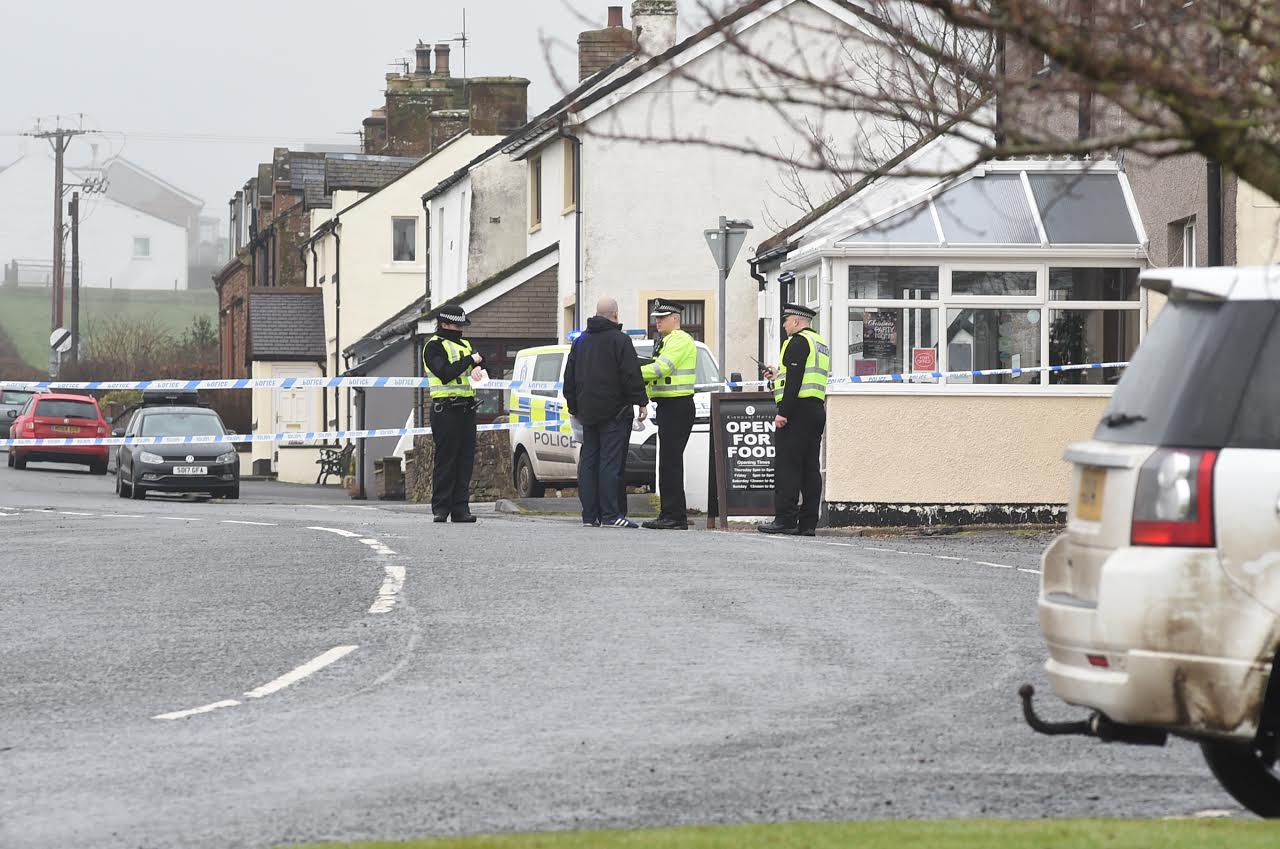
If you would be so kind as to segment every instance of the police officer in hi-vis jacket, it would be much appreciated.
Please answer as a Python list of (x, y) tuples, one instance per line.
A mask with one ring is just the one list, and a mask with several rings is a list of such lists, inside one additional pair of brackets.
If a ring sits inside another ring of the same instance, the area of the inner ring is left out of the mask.
[(773, 522), (757, 527), (761, 533), (815, 536), (821, 495), (820, 447), (826, 420), (825, 401), (831, 362), (830, 349), (825, 340), (810, 326), (816, 311), (800, 305), (786, 304), (783, 309), (783, 327), (788, 336), (782, 346), (779, 367), (766, 369), (765, 377), (773, 381), (777, 408), (775, 441), (775, 516)]
[(658, 477), (661, 503), (658, 518), (643, 523), (643, 528), (663, 530), (687, 530), (687, 511), (684, 486), (684, 454), (694, 424), (697, 351), (694, 339), (680, 328), (684, 304), (660, 298), (655, 304), (651, 313), (661, 338), (656, 342), (651, 361), (642, 366), (641, 372), (646, 384), (648, 396), (657, 407), (656, 423), (659, 433)]
[(462, 306), (447, 303), (436, 311), (437, 331), (423, 347), (423, 364), (428, 380), (431, 403), (430, 423), (434, 445), (434, 461), (432, 487), (432, 509), (435, 522), (471, 523), (476, 521), (469, 508), (469, 493), (473, 470), (476, 441), (476, 411), (478, 406), (471, 380), (480, 380), (480, 367), (484, 360), (462, 336), (463, 328), (471, 324)]

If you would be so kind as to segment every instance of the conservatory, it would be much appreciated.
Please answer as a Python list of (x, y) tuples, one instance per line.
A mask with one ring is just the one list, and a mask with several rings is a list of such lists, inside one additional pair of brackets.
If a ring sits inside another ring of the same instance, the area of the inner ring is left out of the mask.
[[(755, 260), (767, 281), (761, 300), (762, 350), (777, 351), (780, 304), (793, 300), (818, 310), (817, 327), (831, 345), (833, 376), (858, 378), (905, 373), (933, 373), (893, 383), (853, 383), (834, 387), (829, 398), (826, 497), (834, 524), (921, 523), (985, 520), (995, 522), (1061, 518), (1071, 471), (1060, 459), (1068, 443), (1089, 437), (1122, 368), (1049, 373), (1043, 366), (1127, 362), (1137, 347), (1153, 306), (1138, 286), (1138, 273), (1146, 264), (1146, 238), (1125, 173), (1115, 161), (1024, 161), (989, 162), (951, 179), (899, 175), (882, 178), (779, 238)], [(1002, 375), (973, 375), (976, 370), (1006, 370)]]

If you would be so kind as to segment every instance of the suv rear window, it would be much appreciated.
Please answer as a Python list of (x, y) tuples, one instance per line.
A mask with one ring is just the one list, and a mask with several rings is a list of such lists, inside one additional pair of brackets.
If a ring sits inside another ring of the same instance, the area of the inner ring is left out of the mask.
[(95, 405), (87, 402), (51, 399), (38, 401), (33, 415), (41, 417), (86, 419), (94, 421), (98, 421), (98, 411)]
[(1276, 321), (1280, 305), (1270, 301), (1171, 301), (1164, 309), (1118, 385), (1094, 437), (1105, 441), (1193, 448), (1252, 447), (1280, 448), (1280, 322)]

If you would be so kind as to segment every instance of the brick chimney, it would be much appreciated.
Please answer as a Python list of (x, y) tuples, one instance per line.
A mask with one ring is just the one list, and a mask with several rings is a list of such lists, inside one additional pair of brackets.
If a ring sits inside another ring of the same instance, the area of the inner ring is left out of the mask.
[(415, 50), (416, 58), (415, 75), (429, 75), (431, 72), (431, 47), (419, 40)]
[(449, 45), (444, 43), (438, 43), (435, 47), (435, 76), (450, 77), (450, 55), (451, 49)]
[(611, 5), (608, 9), (608, 23), (606, 29), (582, 32), (578, 40), (579, 78), (580, 82), (614, 64), (634, 52), (635, 44), (631, 31), (623, 27), (623, 7)]
[(635, 31), (637, 43), (642, 56), (649, 57), (661, 54), (676, 44), (678, 15), (676, 0), (634, 0), (631, 11), (632, 27)]

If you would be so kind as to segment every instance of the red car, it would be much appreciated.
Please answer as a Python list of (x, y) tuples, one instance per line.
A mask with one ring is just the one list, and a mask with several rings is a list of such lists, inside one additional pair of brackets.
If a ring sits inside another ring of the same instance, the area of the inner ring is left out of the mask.
[[(110, 432), (96, 400), (92, 397), (66, 394), (43, 394), (33, 396), (11, 424), (12, 439), (45, 439), (106, 437)], [(9, 465), (19, 470), (24, 469), (28, 462), (49, 462), (88, 465), (93, 474), (105, 475), (107, 471), (109, 447), (100, 445), (66, 445), (62, 446), (11, 446), (9, 453)]]

